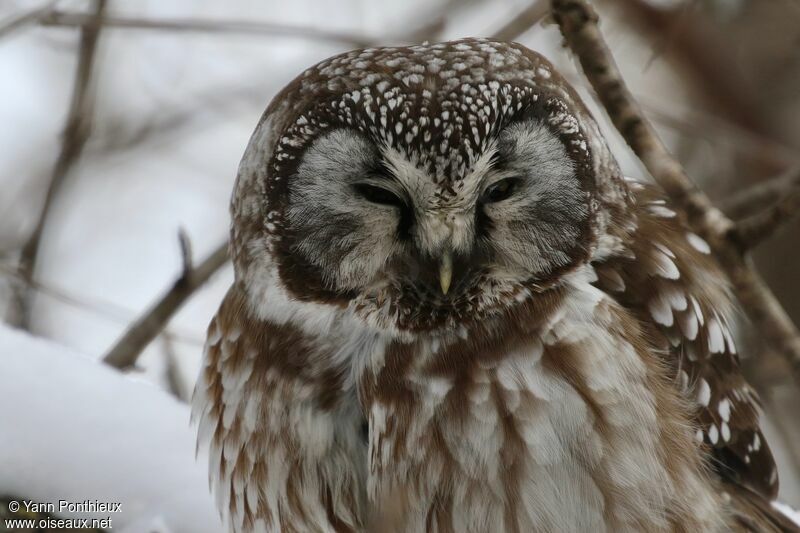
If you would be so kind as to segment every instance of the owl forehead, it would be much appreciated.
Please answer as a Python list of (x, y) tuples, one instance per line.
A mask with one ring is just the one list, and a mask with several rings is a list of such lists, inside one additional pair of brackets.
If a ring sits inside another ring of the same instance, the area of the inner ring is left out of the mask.
[(367, 136), (379, 147), (392, 149), (401, 154), (413, 165), (423, 170), (437, 183), (447, 187), (459, 184), (492, 145), (498, 131), (511, 121), (529, 114), (546, 122), (555, 135), (562, 136), (575, 149), (587, 151), (587, 144), (577, 119), (569, 110), (569, 94), (560, 78), (543, 58), (514, 44), (476, 39), (399, 48), (378, 48), (353, 51), (329, 59), (305, 71), (295, 82), (289, 97), (293, 101), (292, 120), (283, 131), (275, 147), (272, 174), (277, 179), (291, 173), (306, 147), (321, 134), (334, 128), (349, 128)]

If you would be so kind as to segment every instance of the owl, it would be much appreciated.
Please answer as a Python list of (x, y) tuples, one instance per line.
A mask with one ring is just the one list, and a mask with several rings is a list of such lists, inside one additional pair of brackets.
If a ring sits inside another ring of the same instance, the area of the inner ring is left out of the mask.
[(576, 93), (546, 59), (519, 45), (480, 38), (407, 47), (362, 49), (338, 55), (307, 69), (274, 98), (259, 122), (242, 159), (232, 199), (231, 251), (236, 277), (208, 329), (205, 357), (193, 400), (200, 445), (209, 447), (211, 484), (230, 531), (337, 532), (798, 531), (771, 503), (779, 489), (775, 464), (759, 427), (757, 395), (741, 376), (728, 320), (730, 292), (706, 242), (690, 231), (656, 188), (624, 178), (598, 127)]

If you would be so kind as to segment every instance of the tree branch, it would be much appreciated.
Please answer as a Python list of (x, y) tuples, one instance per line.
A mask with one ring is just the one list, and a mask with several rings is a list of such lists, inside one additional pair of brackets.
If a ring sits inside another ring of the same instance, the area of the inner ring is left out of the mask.
[(228, 261), (227, 242), (219, 246), (204, 260), (196, 266), (192, 266), (191, 260), (187, 261), (186, 246), (181, 239), (182, 256), (184, 260), (181, 274), (176, 280), (170, 290), (159, 299), (153, 306), (134, 322), (103, 358), (104, 362), (114, 367), (123, 369), (132, 367), (145, 347), (166, 327), (167, 323), (188, 298)]
[[(295, 37), (340, 43), (347, 46), (364, 47), (375, 43), (377, 39), (364, 35), (332, 31), (308, 27), (291, 26), (246, 20), (232, 20), (224, 21), (189, 18), (158, 19), (118, 16), (108, 16), (103, 19), (103, 25), (108, 28), (143, 30), (170, 31), (254, 35), (266, 35)], [(40, 24), (47, 26), (85, 27), (91, 24), (91, 17), (82, 13), (52, 10), (39, 17)]]
[(28, 25), (38, 22), (52, 10), (58, 0), (51, 0), (38, 7), (11, 16), (0, 22), (0, 37), (6, 36), (16, 30)]
[(547, 4), (544, 0), (534, 0), (528, 7), (506, 23), (505, 25), (493, 33), (491, 38), (504, 41), (512, 41), (516, 39), (532, 27), (544, 19), (549, 12), (549, 8)]
[(793, 148), (786, 146), (772, 138), (766, 137), (756, 132), (748, 130), (729, 120), (696, 110), (681, 109), (677, 117), (674, 110), (669, 110), (655, 100), (649, 100), (639, 93), (636, 97), (647, 114), (660, 124), (680, 131), (684, 134), (696, 138), (704, 139), (711, 143), (716, 143), (722, 140), (732, 144), (738, 152), (751, 158), (769, 161), (771, 165), (783, 167), (800, 164), (800, 152)]
[(615, 126), (658, 183), (662, 186), (676, 207), (683, 211), (692, 230), (706, 239), (732, 283), (745, 311), (768, 343), (790, 362), (797, 378), (800, 382), (800, 334), (780, 304), (745, 256), (747, 249), (737, 238), (735, 226), (688, 177), (681, 166), (668, 152), (644, 116), (625, 84), (598, 27), (598, 17), (585, 0), (552, 0), (553, 14), (569, 47), (578, 58), (586, 75)]
[[(71, 307), (77, 308), (100, 317), (106, 320), (115, 322), (124, 325), (129, 325), (138, 314), (138, 312), (114, 302), (78, 295), (54, 286), (44, 284), (33, 279), (28, 285), (30, 289)], [(173, 340), (202, 347), (205, 340), (189, 331), (180, 331), (173, 328), (167, 331)], [(19, 283), (25, 283), (15, 267), (11, 267), (0, 262), (0, 276), (5, 276)]]
[(791, 182), (782, 198), (769, 208), (739, 222), (736, 228), (736, 239), (748, 249), (752, 249), (772, 235), (776, 230), (794, 217), (800, 209), (800, 173), (798, 173)]
[(171, 393), (179, 400), (183, 402), (189, 402), (191, 398), (191, 390), (187, 388), (182, 378), (179, 357), (175, 350), (172, 337), (166, 330), (162, 336), (164, 346), (165, 366), (165, 371), (168, 388)]
[[(87, 16), (88, 21), (82, 30), (79, 54), (72, 98), (64, 131), (60, 153), (55, 163), (45, 198), (36, 226), (22, 249), (19, 264), (19, 270), (25, 282), (30, 282), (34, 276), (41, 238), (53, 202), (71, 168), (80, 156), (89, 134), (92, 114), (91, 106), (90, 89), (92, 72), (100, 29), (107, 0), (95, 0), (93, 14)], [(27, 330), (30, 325), (30, 310), (32, 299), (28, 283), (23, 283), (14, 292), (6, 319), (11, 325)]]
[(772, 205), (788, 194), (794, 186), (800, 185), (800, 166), (796, 166), (778, 176), (755, 184), (745, 189), (722, 199), (719, 203), (720, 207), (731, 219), (738, 220), (746, 218)]
[(724, 34), (715, 24), (704, 17), (703, 10), (693, 2), (686, 2), (678, 7), (665, 7), (643, 0), (616, 0), (615, 5), (642, 29), (641, 34), (661, 45), (664, 51), (674, 58), (678, 66), (707, 98), (711, 106), (719, 110), (739, 126), (762, 135), (769, 135), (770, 131), (758, 106), (759, 100), (742, 80), (743, 76), (722, 38)]

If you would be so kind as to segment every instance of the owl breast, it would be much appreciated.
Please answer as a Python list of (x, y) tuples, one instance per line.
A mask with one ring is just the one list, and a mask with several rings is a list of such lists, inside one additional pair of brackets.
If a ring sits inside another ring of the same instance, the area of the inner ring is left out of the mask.
[(717, 501), (695, 460), (695, 445), (683, 421), (663, 415), (676, 400), (665, 383), (658, 364), (651, 360), (638, 328), (620, 307), (585, 281), (588, 272), (578, 272), (564, 290), (526, 307), (531, 319), (501, 328), (488, 323), (477, 341), (466, 331), (460, 338), (389, 345), (381, 368), (366, 381), (365, 396), (369, 398), (370, 435), (369, 498), (376, 503), (377, 519), (399, 531), (671, 531), (682, 525), (698, 531), (716, 531)]

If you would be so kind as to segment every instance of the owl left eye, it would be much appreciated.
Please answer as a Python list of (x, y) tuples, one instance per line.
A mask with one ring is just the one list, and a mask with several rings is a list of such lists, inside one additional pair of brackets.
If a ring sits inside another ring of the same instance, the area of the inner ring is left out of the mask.
[(507, 178), (498, 181), (487, 187), (482, 196), (482, 201), (485, 203), (493, 203), (505, 200), (511, 196), (516, 190), (519, 184), (519, 179), (515, 178)]
[(355, 190), (365, 199), (370, 202), (378, 204), (402, 207), (404, 205), (402, 199), (392, 192), (384, 188), (364, 183), (360, 183), (355, 186)]

